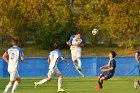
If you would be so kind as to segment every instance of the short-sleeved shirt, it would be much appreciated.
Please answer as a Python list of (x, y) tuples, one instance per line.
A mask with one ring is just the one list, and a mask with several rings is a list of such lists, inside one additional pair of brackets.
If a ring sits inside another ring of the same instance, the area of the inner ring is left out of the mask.
[(73, 45), (71, 46), (79, 44), (84, 44), (84, 39), (82, 38), (77, 39), (75, 36), (77, 35), (72, 35), (69, 40), (69, 42)]
[(136, 53), (138, 56), (139, 58), (140, 56), (140, 51), (139, 49)]
[(12, 72), (15, 71), (19, 70), (18, 69), (18, 63), (20, 60), (20, 58), (24, 56), (24, 54), (22, 50), (22, 49), (17, 46), (14, 46), (8, 49), (7, 50), (6, 52), (9, 56), (8, 71)]
[(116, 62), (115, 59), (111, 59), (113, 60), (109, 60), (108, 65), (110, 68), (113, 67), (113, 70), (108, 71), (114, 75), (115, 70), (116, 66)]
[(75, 45), (80, 44), (84, 44), (84, 39), (82, 38), (77, 39), (76, 36), (77, 35), (72, 35), (69, 40), (69, 41), (71, 44), (70, 50), (73, 51), (77, 51), (77, 49), (81, 50), (81, 47)]
[(61, 51), (57, 49), (52, 51), (51, 51), (49, 56), (47, 57), (50, 58), (50, 62), (49, 69), (53, 69), (56, 65), (57, 67), (58, 59), (62, 57), (63, 57), (63, 55)]

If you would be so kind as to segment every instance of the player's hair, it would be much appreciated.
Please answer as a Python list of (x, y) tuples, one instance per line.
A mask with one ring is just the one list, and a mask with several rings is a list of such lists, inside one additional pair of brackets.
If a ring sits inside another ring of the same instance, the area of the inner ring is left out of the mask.
[(11, 40), (15, 43), (18, 44), (18, 40), (19, 41), (17, 37), (13, 37)]
[(60, 46), (58, 42), (57, 42), (53, 44), (53, 49), (59, 49)]
[(115, 51), (110, 51), (110, 53), (111, 53), (113, 58), (115, 58), (117, 54), (116, 53)]
[(78, 34), (82, 35), (83, 34), (79, 31), (75, 34), (77, 35)]

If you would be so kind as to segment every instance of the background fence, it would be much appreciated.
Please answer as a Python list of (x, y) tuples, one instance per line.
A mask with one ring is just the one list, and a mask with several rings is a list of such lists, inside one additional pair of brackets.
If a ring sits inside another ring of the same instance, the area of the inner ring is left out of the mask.
[[(40, 77), (47, 76), (48, 68), (47, 58), (26, 58), (24, 62), (20, 62), (19, 66), (19, 73), (21, 77)], [(135, 59), (134, 57), (117, 57), (116, 60), (117, 64), (116, 65), (115, 76), (137, 76), (138, 74), (138, 64)], [(102, 66), (108, 63), (109, 60), (108, 57), (83, 57), (82, 60), (82, 69), (85, 76), (97, 76), (101, 73), (99, 69)], [(71, 58), (67, 58), (70, 62), (71, 63), (68, 67), (66, 64), (66, 63), (61, 60), (59, 60), (58, 65), (58, 67), (63, 75), (66, 76), (79, 76), (78, 72), (77, 72), (72, 63), (72, 62)], [(0, 77), (8, 77), (9, 75), (7, 71), (7, 65), (1, 58), (0, 61)]]

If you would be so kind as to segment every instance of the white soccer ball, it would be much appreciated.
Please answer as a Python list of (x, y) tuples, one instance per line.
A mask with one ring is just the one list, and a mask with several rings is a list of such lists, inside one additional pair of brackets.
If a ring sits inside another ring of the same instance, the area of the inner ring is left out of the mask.
[(94, 35), (98, 34), (98, 29), (93, 29), (92, 32), (93, 36)]

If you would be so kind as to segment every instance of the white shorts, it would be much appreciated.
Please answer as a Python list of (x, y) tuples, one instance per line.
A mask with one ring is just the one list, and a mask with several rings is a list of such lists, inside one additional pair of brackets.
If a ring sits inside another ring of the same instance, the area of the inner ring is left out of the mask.
[(51, 78), (54, 74), (59, 75), (61, 75), (61, 73), (57, 67), (58, 66), (54, 67), (54, 69), (49, 69), (48, 74), (48, 78)]
[(13, 71), (15, 72), (9, 72), (10, 76), (10, 80), (14, 80), (14, 82), (17, 78), (21, 78), (20, 77), (18, 73), (18, 71)]
[(73, 61), (76, 60), (78, 59), (76, 58), (81, 58), (81, 53), (82, 49), (80, 47), (76, 48), (78, 47), (73, 47), (72, 45), (71, 50), (71, 56)]

